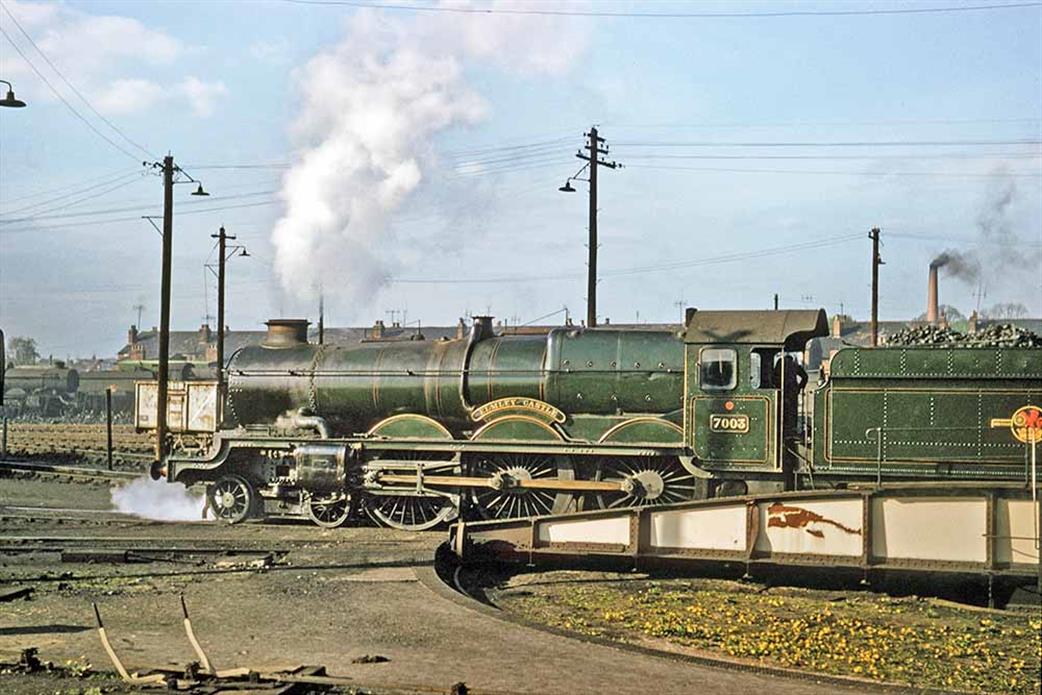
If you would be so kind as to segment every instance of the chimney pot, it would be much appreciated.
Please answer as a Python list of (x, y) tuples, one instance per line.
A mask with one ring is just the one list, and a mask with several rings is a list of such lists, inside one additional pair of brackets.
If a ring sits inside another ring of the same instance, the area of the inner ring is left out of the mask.
[(307, 330), (310, 322), (305, 319), (272, 319), (266, 322), (267, 333), (261, 346), (271, 348), (284, 348), (307, 344)]

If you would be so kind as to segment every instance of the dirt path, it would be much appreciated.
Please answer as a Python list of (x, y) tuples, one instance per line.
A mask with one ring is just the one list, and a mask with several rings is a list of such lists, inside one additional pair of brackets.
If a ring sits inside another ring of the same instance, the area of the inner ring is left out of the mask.
[[(160, 524), (121, 519), (107, 525), (77, 526), (42, 517), (29, 524), (4, 517), (0, 509), (0, 547), (22, 542), (15, 537), (48, 536), (51, 546), (73, 537), (79, 546), (145, 542), (161, 537), (173, 544), (231, 542), (244, 547), (289, 546), (279, 565), (265, 571), (223, 571), (208, 557), (199, 565), (168, 563), (126, 564), (62, 564), (46, 553), (0, 553), (0, 588), (33, 587), (33, 600), (5, 603), (0, 614), (0, 661), (11, 661), (27, 646), (38, 646), (42, 658), (58, 662), (84, 659), (100, 669), (109, 667), (94, 630), (90, 602), (97, 601), (117, 649), (131, 668), (187, 662), (194, 658), (182, 630), (178, 593), (184, 593), (200, 638), (218, 667), (324, 664), (332, 674), (349, 676), (370, 687), (394, 689), (411, 686), (444, 690), (461, 680), (474, 690), (525, 693), (686, 693), (704, 691), (807, 693), (835, 691), (836, 687), (704, 667), (582, 642), (511, 624), (460, 606), (417, 581), (412, 567), (430, 563), (442, 533), (404, 534), (383, 529), (351, 528), (330, 531), (294, 524), (230, 527), (207, 524)], [(106, 491), (89, 486), (0, 480), (0, 506), (44, 504), (82, 509), (103, 508)], [(353, 663), (367, 654), (387, 657), (385, 663)]]

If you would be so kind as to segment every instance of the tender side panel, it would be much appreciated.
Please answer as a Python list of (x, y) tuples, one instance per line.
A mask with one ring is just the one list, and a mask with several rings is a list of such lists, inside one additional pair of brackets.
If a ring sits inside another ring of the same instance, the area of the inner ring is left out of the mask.
[(878, 457), (884, 462), (959, 463), (976, 470), (985, 465), (1016, 465), (1024, 462), (1024, 445), (1014, 439), (1007, 428), (992, 428), (990, 423), (992, 419), (1010, 416), (1017, 408), (1040, 399), (1037, 392), (1015, 388), (976, 388), (938, 383), (913, 386), (885, 385), (875, 380), (865, 381), (863, 387), (848, 379), (839, 381), (831, 388), (825, 413), (829, 423), (826, 456), (833, 463), (854, 462), (875, 464)]

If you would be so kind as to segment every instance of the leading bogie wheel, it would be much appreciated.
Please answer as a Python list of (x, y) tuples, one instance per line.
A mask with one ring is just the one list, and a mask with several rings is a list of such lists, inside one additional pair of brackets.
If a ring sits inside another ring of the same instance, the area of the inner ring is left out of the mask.
[(365, 504), (366, 512), (373, 520), (382, 525), (405, 531), (424, 531), (434, 528), (455, 518), (458, 512), (456, 504), (450, 498), (438, 496), (396, 495), (369, 495)]
[(225, 475), (208, 487), (207, 494), (210, 509), (216, 519), (231, 524), (239, 523), (249, 518), (253, 514), (256, 503), (256, 493), (250, 482), (241, 476), (233, 475)]
[(346, 495), (342, 494), (334, 497), (320, 498), (311, 497), (306, 504), (308, 518), (315, 524), (324, 528), (335, 528), (341, 526), (349, 518), (351, 511), (351, 499)]

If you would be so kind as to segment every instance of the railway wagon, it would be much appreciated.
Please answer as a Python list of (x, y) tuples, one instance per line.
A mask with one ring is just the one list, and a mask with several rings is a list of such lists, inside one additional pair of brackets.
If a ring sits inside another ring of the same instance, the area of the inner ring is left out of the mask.
[[(212, 401), (216, 409), (208, 446), (170, 456), (152, 471), (174, 483), (207, 483), (209, 504), (217, 517), (232, 522), (270, 514), (306, 516), (321, 525), (336, 526), (358, 509), (384, 525), (411, 530), (430, 528), (462, 514), (482, 518), (512, 518), (585, 509), (659, 504), (748, 491), (751, 484), (775, 488), (876, 478), (1008, 479), (1024, 472), (1021, 448), (983, 446), (1012, 441), (1013, 433), (990, 425), (1013, 420), (1040, 402), (1040, 350), (938, 350), (921, 356), (918, 349), (841, 350), (832, 376), (813, 396), (821, 401), (812, 429), (801, 429), (798, 406), (803, 387), (797, 357), (811, 338), (828, 334), (824, 311), (688, 311), (680, 331), (556, 328), (543, 335), (494, 335), (489, 317), (476, 318), (468, 337), (457, 340), (368, 342), (346, 347), (306, 343), (307, 321), (272, 320), (264, 345), (239, 349), (227, 363), (227, 394)], [(906, 428), (935, 426), (943, 417), (956, 418), (958, 427), (975, 427), (981, 454), (972, 460), (950, 455), (970, 440), (950, 429), (917, 436), (923, 447), (898, 443), (894, 408)], [(872, 366), (879, 361), (912, 367), (917, 359), (947, 367), (899, 374)], [(883, 459), (863, 454), (876, 451), (873, 426), (881, 432)], [(895, 393), (908, 385), (934, 396)], [(951, 398), (953, 381), (963, 388)], [(981, 392), (975, 401), (964, 390)]]

